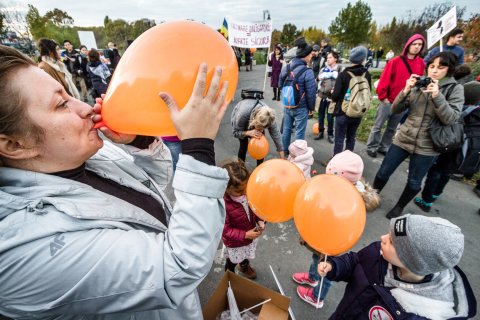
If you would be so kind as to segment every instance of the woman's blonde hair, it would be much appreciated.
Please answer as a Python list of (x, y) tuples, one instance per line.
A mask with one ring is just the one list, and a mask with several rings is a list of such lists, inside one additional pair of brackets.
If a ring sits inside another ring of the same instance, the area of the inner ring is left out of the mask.
[(251, 116), (251, 119), (249, 124), (249, 128), (254, 128), (261, 127), (264, 129), (268, 128), (274, 123), (276, 114), (275, 115), (275, 110), (267, 106), (262, 106), (254, 111)]

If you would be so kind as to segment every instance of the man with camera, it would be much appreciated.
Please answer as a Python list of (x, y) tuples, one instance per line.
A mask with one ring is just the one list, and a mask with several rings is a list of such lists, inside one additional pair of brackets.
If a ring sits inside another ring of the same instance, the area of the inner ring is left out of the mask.
[[(378, 153), (385, 155), (392, 142), (397, 127), (401, 119), (403, 114), (393, 114), (391, 111), (391, 105), (397, 95), (403, 88), (407, 79), (413, 74), (424, 75), (425, 64), (420, 55), (425, 45), (425, 40), (423, 36), (419, 34), (414, 34), (407, 42), (401, 55), (394, 58), (387, 63), (382, 73), (376, 90), (380, 103), (378, 107), (375, 122), (371, 130), (367, 144), (367, 154), (371, 157), (375, 158)], [(382, 137), (381, 131), (386, 121), (387, 125)]]

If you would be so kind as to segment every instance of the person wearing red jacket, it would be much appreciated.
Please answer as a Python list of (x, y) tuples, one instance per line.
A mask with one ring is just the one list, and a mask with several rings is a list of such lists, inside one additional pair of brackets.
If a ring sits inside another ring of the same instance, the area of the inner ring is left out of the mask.
[[(425, 46), (425, 40), (423, 36), (419, 34), (414, 34), (405, 44), (402, 54), (394, 58), (387, 63), (382, 73), (376, 90), (380, 103), (377, 110), (375, 122), (370, 133), (367, 144), (367, 154), (371, 157), (375, 158), (378, 153), (385, 155), (392, 142), (397, 127), (403, 115), (402, 113), (394, 115), (391, 111), (391, 105), (398, 94), (404, 87), (407, 80), (411, 74), (424, 75), (425, 64), (420, 55)], [(386, 122), (388, 122), (382, 137), (381, 133), (382, 128)]]
[(227, 162), (222, 167), (227, 170), (230, 178), (224, 197), (226, 212), (226, 217), (222, 237), (225, 246), (224, 250), (224, 254), (226, 258), (225, 271), (229, 270), (235, 273), (235, 267), (240, 263), (240, 273), (250, 279), (256, 279), (256, 271), (250, 264), (249, 260), (254, 258), (256, 249), (257, 239), (262, 233), (265, 227), (265, 222), (255, 215), (248, 204), (246, 196), (246, 187), (250, 173), (241, 159)]

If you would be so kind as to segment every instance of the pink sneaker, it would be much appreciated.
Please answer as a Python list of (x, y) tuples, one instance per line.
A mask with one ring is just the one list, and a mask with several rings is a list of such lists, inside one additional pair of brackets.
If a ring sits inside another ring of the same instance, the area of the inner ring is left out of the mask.
[(314, 287), (318, 285), (318, 281), (311, 280), (308, 273), (294, 273), (292, 277), (292, 278), (296, 283), (300, 284), (304, 284)]
[(297, 289), (297, 293), (300, 298), (304, 301), (308, 303), (318, 309), (322, 308), (324, 303), (321, 299), (318, 304), (317, 306), (317, 299), (314, 297), (312, 288), (303, 287), (298, 285)]

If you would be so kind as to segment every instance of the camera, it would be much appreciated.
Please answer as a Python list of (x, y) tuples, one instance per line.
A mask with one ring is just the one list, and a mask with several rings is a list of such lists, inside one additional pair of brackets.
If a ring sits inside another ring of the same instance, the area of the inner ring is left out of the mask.
[(416, 77), (417, 80), (415, 84), (415, 87), (422, 88), (427, 87), (432, 81), (433, 80), (429, 77), (425, 76), (419, 76), (421, 77)]

